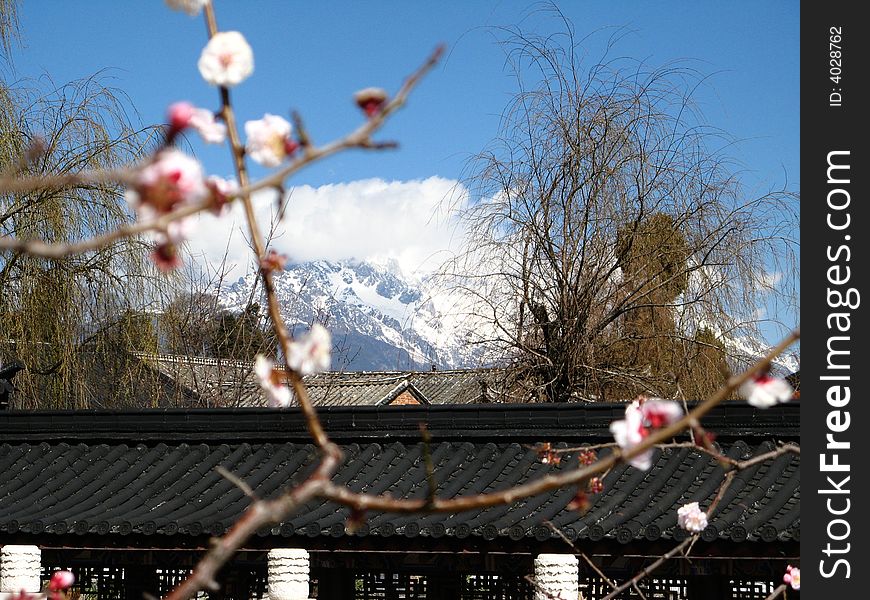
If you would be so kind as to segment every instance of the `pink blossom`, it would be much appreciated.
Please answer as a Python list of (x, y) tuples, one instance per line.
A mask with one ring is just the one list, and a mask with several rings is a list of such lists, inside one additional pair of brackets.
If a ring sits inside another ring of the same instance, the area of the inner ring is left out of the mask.
[(681, 418), (683, 413), (682, 409), (678, 403), (657, 398), (649, 398), (647, 399), (642, 399), (640, 406), (644, 421), (645, 426), (651, 428), (660, 428), (672, 424)]
[(386, 103), (388, 97), (387, 93), (384, 89), (375, 87), (371, 87), (360, 90), (354, 94), (354, 99), (357, 104), (370, 119), (380, 113)]
[(783, 379), (778, 377), (772, 376), (768, 373), (762, 373), (749, 379), (740, 386), (739, 393), (747, 400), (750, 405), (760, 408), (768, 408), (779, 403), (788, 402), (792, 397), (794, 392), (791, 386)]
[(156, 245), (150, 256), (151, 259), (161, 272), (166, 272), (171, 271), (181, 266), (182, 262), (179, 254), (178, 247), (172, 242), (166, 241)]
[(49, 590), (54, 591), (58, 591), (67, 589), (72, 586), (75, 581), (74, 575), (69, 571), (60, 570), (54, 572), (51, 577), (48, 586)]
[(169, 106), (168, 111), (169, 122), (171, 130), (176, 131), (180, 131), (186, 129), (190, 124), (190, 120), (197, 107), (188, 102), (180, 101)]
[(708, 525), (707, 514), (700, 510), (698, 502), (691, 502), (678, 509), (677, 514), (678, 525), (683, 529), (692, 533), (699, 533), (705, 529)]
[(305, 376), (330, 369), (331, 360), (331, 337), (328, 331), (321, 325), (315, 324), (308, 333), (290, 344), (288, 356), (288, 365), (299, 374)]
[(253, 51), (242, 34), (236, 31), (216, 32), (202, 51), (198, 64), (201, 75), (206, 82), (212, 85), (227, 87), (239, 84), (252, 74), (254, 68)]
[(208, 4), (209, 0), (165, 0), (165, 2), (171, 9), (185, 12), (191, 16), (195, 16)]
[(792, 589), (800, 591), (800, 569), (792, 566), (788, 565), (785, 573), (783, 577), (784, 583), (789, 584)]
[[(180, 205), (199, 201), (205, 198), (208, 193), (200, 164), (194, 159), (173, 148), (169, 148), (159, 152), (153, 161), (140, 170), (133, 188), (126, 191), (126, 200), (139, 212), (140, 219), (169, 212)], [(145, 214), (140, 213), (144, 208)]]
[(266, 113), (262, 119), (245, 122), (245, 131), (247, 139), (246, 152), (254, 161), (267, 167), (275, 167), (281, 164), (285, 158), (294, 152), (298, 147), (295, 141), (290, 138), (292, 127), (290, 123), (282, 117)]
[(284, 270), (288, 259), (286, 255), (277, 253), (274, 249), (270, 249), (265, 256), (260, 259), (259, 264), (261, 269), (268, 272)]
[(292, 390), (286, 385), (285, 378), (285, 374), (275, 369), (275, 365), (273, 361), (262, 355), (257, 355), (255, 362), (254, 371), (261, 386), (269, 399), (269, 405), (275, 407), (285, 407), (290, 405), (293, 397)]
[[(682, 414), (682, 410), (678, 403), (655, 398), (649, 399), (641, 397), (626, 406), (625, 419), (611, 422), (610, 429), (618, 446), (625, 452), (630, 450), (641, 443), (649, 434), (651, 429), (661, 428), (678, 420)], [(642, 470), (648, 470), (652, 463), (653, 450), (650, 448), (628, 460), (631, 465)]]
[[(173, 148), (161, 150), (153, 160), (139, 171), (136, 183), (124, 193), (128, 201), (135, 210), (140, 221), (151, 221), (183, 205), (203, 200), (209, 193), (204, 181), (200, 163)], [(188, 238), (194, 226), (194, 221), (188, 217), (174, 220), (167, 225), (165, 229), (154, 234), (157, 245), (151, 255), (152, 260), (161, 271), (167, 271), (178, 267), (181, 263), (177, 245)]]
[(217, 121), (213, 112), (204, 108), (199, 108), (187, 102), (181, 102), (173, 103), (169, 108), (168, 113), (170, 128), (170, 137), (179, 132), (189, 127), (194, 128), (206, 143), (218, 144), (225, 142), (227, 129), (225, 124)]

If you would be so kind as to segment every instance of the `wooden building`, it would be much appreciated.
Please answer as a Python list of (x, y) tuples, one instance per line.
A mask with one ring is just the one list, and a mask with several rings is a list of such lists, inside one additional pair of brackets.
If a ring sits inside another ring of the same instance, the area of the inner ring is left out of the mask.
[[(77, 574), (79, 589), (99, 599), (140, 599), (143, 592), (162, 595), (186, 574), (213, 536), (222, 534), (250, 502), (240, 489), (214, 471), (219, 464), (243, 479), (260, 497), (269, 497), (307, 476), (317, 458), (297, 409), (238, 408), (185, 410), (0, 412), (0, 552), (10, 574), (14, 560), (36, 561), (46, 577), (53, 568), (70, 568)], [(259, 532), (220, 574), (221, 591), (211, 598), (338, 599), (527, 600), (536, 592), (527, 575), (551, 590), (576, 590), (587, 600), (602, 598), (611, 588), (574, 552), (582, 552), (609, 578), (624, 581), (684, 539), (686, 533), (676, 525), (676, 508), (693, 500), (709, 506), (725, 474), (721, 465), (694, 448), (659, 449), (649, 472), (620, 464), (604, 476), (604, 488), (584, 514), (567, 508), (577, 490), (564, 489), (503, 506), (455, 514), (400, 515), (371, 513), (353, 533), (347, 530), (348, 509), (318, 500), (310, 502), (285, 523)], [(329, 406), (319, 409), (326, 432), (345, 450), (346, 459), (334, 478), (354, 490), (417, 499), (428, 493), (424, 455), (430, 454), (440, 497), (451, 497), (501, 489), (578, 466), (577, 451), (567, 452), (558, 464), (544, 464), (534, 446), (543, 441), (564, 449), (610, 442), (609, 423), (623, 416), (624, 404), (483, 404), (441, 405), (425, 404), (401, 406)], [(639, 585), (649, 599), (761, 600), (779, 583), (787, 564), (798, 562), (800, 531), (799, 455), (788, 453), (738, 473), (688, 559), (673, 558)], [(727, 456), (741, 460), (799, 439), (799, 406), (789, 404), (762, 411), (739, 402), (716, 407), (703, 421)], [(433, 439), (427, 449), (420, 440), (420, 423), (425, 423)], [(11, 584), (11, 575), (0, 572), (0, 590)]]

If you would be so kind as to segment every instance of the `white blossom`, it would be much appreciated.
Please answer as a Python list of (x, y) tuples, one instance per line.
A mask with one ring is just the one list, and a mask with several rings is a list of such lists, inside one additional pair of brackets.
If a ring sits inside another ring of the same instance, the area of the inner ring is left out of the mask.
[(331, 362), (331, 337), (328, 331), (321, 325), (315, 324), (308, 333), (290, 344), (287, 362), (288, 366), (303, 376), (329, 370)]
[[(649, 435), (650, 430), (670, 425), (682, 416), (682, 408), (675, 402), (654, 398), (641, 397), (626, 406), (625, 419), (611, 422), (610, 429), (618, 446), (625, 452), (630, 450), (642, 442)], [(630, 465), (642, 470), (648, 470), (652, 463), (653, 450), (650, 448), (628, 460)]]
[[(617, 444), (624, 452), (629, 450), (641, 443), (648, 433), (643, 424), (643, 415), (638, 402), (634, 401), (626, 406), (625, 419), (612, 422), (609, 428)], [(652, 465), (652, 449), (648, 449), (642, 453), (629, 459), (629, 463), (636, 468), (647, 471)]]
[(165, 0), (165, 2), (171, 9), (185, 12), (191, 16), (195, 16), (208, 4), (209, 0)]
[(251, 159), (266, 167), (275, 167), (281, 164), (287, 155), (295, 149), (295, 143), (289, 138), (293, 127), (287, 120), (277, 115), (265, 114), (262, 119), (245, 122), (246, 144), (246, 152)]
[(677, 514), (678, 525), (683, 529), (692, 533), (700, 533), (708, 526), (707, 516), (705, 512), (701, 511), (698, 502), (691, 502), (678, 509)]
[(292, 391), (285, 383), (283, 379), (275, 369), (275, 363), (263, 355), (258, 354), (255, 360), (254, 371), (261, 386), (268, 398), (270, 406), (277, 407), (285, 407), (290, 405), (293, 397)]
[(188, 102), (175, 102), (169, 107), (168, 114), (172, 134), (190, 127), (194, 128), (206, 143), (222, 143), (226, 138), (226, 125), (216, 120), (214, 112), (208, 109), (196, 107)]
[(215, 115), (211, 110), (200, 108), (196, 108), (190, 118), (190, 126), (195, 129), (206, 143), (217, 144), (223, 143), (226, 139), (227, 129), (225, 124), (216, 120)]
[(165, 234), (167, 240), (172, 243), (178, 245), (190, 238), (196, 229), (197, 221), (191, 217), (183, 217), (185, 218), (176, 219), (170, 222), (167, 226)]
[(762, 374), (751, 378), (742, 384), (739, 389), (739, 393), (747, 400), (750, 405), (760, 408), (768, 408), (779, 403), (788, 402), (792, 397), (794, 392), (792, 388), (784, 379), (772, 376), (768, 374)]
[(198, 63), (199, 70), (204, 80), (212, 85), (228, 87), (239, 84), (253, 73), (254, 63), (252, 50), (242, 34), (236, 31), (217, 32), (209, 41), (203, 50)]

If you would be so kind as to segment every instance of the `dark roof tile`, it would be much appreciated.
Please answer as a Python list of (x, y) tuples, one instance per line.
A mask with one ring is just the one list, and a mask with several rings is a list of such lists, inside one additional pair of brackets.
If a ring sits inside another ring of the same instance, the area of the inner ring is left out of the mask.
[[(197, 416), (165, 414), (110, 440), (98, 414), (90, 421), (104, 428), (106, 443), (77, 441), (86, 420), (69, 419), (63, 441), (33, 444), (14, 432), (15, 415), (5, 415), (0, 427), (14, 441), (0, 446), (0, 532), (48, 536), (101, 535), (198, 536), (219, 534), (243, 512), (251, 500), (214, 470), (219, 464), (247, 482), (259, 497), (273, 497), (282, 488), (305, 478), (315, 466), (317, 451), (311, 444), (274, 435), (267, 441), (244, 442), (250, 430), (263, 431), (279, 413), (247, 413), (245, 428), (211, 441), (135, 442), (150, 427), (189, 423)], [(716, 461), (692, 447), (657, 450), (652, 468), (647, 473), (620, 463), (604, 477), (604, 492), (591, 497), (592, 506), (585, 515), (566, 509), (577, 489), (568, 488), (501, 506), (456, 514), (402, 515), (372, 513), (355, 536), (400, 536), (407, 540), (449, 536), (485, 540), (549, 539), (552, 534), (544, 522), (551, 521), (571, 537), (624, 541), (684, 537), (675, 524), (678, 506), (697, 499), (704, 507), (711, 502), (726, 473)], [(574, 423), (573, 414), (590, 414), (590, 407), (542, 407), (457, 412), (454, 416), (468, 434), (437, 436), (428, 447), (440, 497), (453, 497), (502, 489), (576, 466), (575, 453), (566, 453), (559, 465), (545, 465), (527, 439), (535, 431), (515, 427), (517, 415), (527, 415), (540, 424)], [(799, 540), (800, 504), (799, 455), (785, 454), (737, 473), (704, 534), (706, 538), (761, 543)], [(410, 438), (419, 416), (434, 410), (398, 412), (385, 421), (371, 421), (387, 431), (379, 441), (343, 437), (346, 460), (333, 479), (356, 491), (423, 499), (429, 492), (423, 444)], [(343, 537), (348, 509), (313, 499), (288, 521), (262, 534)], [(720, 442), (725, 455), (740, 460), (771, 450), (777, 437), (770, 436), (768, 423), (740, 426), (743, 437)], [(548, 441), (578, 443), (572, 426), (551, 428)], [(33, 423), (25, 414), (17, 420), (25, 429)], [(784, 431), (796, 431), (796, 426), (783, 422)], [(598, 416), (615, 412), (599, 406)], [(128, 414), (127, 425), (139, 418)], [(601, 441), (594, 435), (584, 441)], [(389, 426), (400, 436), (389, 435)]]

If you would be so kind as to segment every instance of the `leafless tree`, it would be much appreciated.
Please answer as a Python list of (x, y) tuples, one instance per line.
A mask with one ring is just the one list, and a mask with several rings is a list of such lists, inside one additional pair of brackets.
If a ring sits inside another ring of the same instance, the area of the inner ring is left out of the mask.
[(735, 364), (726, 354), (728, 338), (758, 335), (761, 309), (772, 302), (794, 303), (795, 291), (776, 284), (795, 281), (798, 196), (785, 188), (750, 197), (744, 189), (737, 164), (727, 156), (733, 139), (705, 122), (692, 99), (705, 77), (679, 63), (656, 68), (627, 58), (609, 58), (620, 36), (612, 37), (602, 60), (589, 64), (567, 21), (563, 36), (537, 37), (512, 29), (504, 45), (520, 89), (504, 112), (499, 137), (469, 165), (468, 186), (474, 198), (464, 215), (469, 243), (445, 268), (445, 283), (469, 297), (469, 317), (480, 323), (477, 342), (491, 346), (502, 360), (512, 364), (522, 398), (543, 401), (632, 398), (643, 391), (666, 397), (704, 397), (722, 384)]

